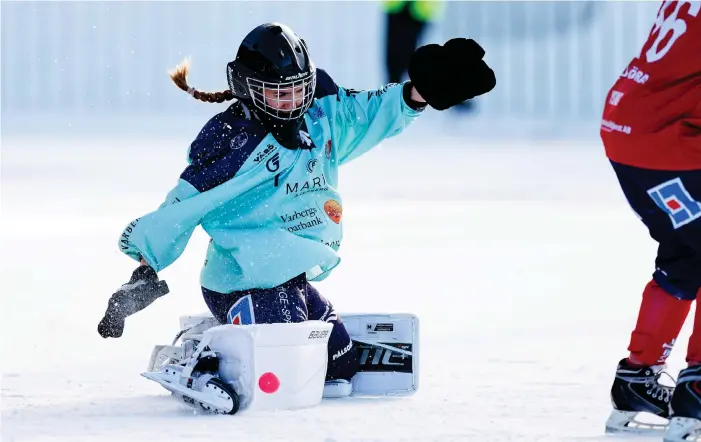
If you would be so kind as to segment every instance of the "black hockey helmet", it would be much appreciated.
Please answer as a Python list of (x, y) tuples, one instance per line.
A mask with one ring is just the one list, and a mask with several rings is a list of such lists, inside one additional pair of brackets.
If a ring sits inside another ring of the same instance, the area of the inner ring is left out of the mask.
[[(227, 75), (229, 87), (234, 96), (243, 101), (252, 103), (254, 107), (270, 117), (273, 123), (279, 119), (281, 123), (301, 120), (313, 100), (316, 83), (316, 68), (309, 55), (306, 43), (285, 25), (273, 22), (263, 24), (255, 28), (245, 37), (240, 46), (235, 60), (227, 64)], [(272, 96), (277, 107), (268, 103)]]

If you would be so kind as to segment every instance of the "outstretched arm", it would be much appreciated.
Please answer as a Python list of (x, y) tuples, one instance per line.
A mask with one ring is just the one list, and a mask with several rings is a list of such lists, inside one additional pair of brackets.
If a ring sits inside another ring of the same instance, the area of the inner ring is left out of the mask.
[(353, 160), (376, 146), (384, 140), (400, 133), (420, 115), (426, 107), (426, 103), (409, 81), (399, 84), (389, 84), (377, 90), (355, 90), (336, 85), (325, 72), (319, 71), (318, 81), (327, 92), (328, 96), (321, 98), (319, 102), (331, 119), (333, 137), (332, 141), (337, 160), (339, 165)]
[(155, 211), (136, 219), (127, 225), (119, 239), (119, 249), (137, 262), (143, 260), (156, 271), (160, 271), (173, 263), (182, 253), (203, 216), (216, 207), (212, 201), (218, 197), (219, 187), (223, 184), (227, 183), (226, 197), (231, 198), (250, 189), (253, 184), (248, 181), (267, 177), (267, 174), (254, 174), (246, 179), (235, 178), (252, 152), (256, 150), (265, 134), (263, 129), (247, 120), (241, 121), (229, 118), (227, 113), (223, 113), (208, 122), (190, 147), (188, 154), (188, 165), (180, 176), (176, 186), (169, 192), (163, 204)]
[(448, 41), (442, 46), (434, 44), (423, 46), (416, 50), (411, 59), (408, 71), (410, 80), (401, 84), (389, 84), (378, 90), (358, 91), (337, 86), (324, 71), (319, 70), (317, 89), (323, 91), (319, 100), (323, 108), (333, 116), (334, 140), (338, 162), (342, 164), (356, 158), (374, 147), (384, 140), (400, 133), (428, 106), (440, 111), (450, 108), (464, 101), (487, 93), (496, 86), (495, 74), (483, 60), (486, 51), (472, 39), (457, 38)]
[[(186, 229), (181, 229), (181, 225), (161, 225), (159, 229), (145, 229), (140, 225), (144, 218), (150, 219), (157, 214), (163, 214), (167, 211), (178, 212), (172, 208), (178, 204), (200, 194), (194, 186), (181, 177), (177, 184), (167, 195), (164, 201), (157, 210), (149, 214), (131, 221), (123, 230), (118, 241), (118, 246), (121, 252), (138, 262), (149, 265), (159, 271), (171, 264), (182, 254), (197, 225), (191, 226)], [(159, 237), (170, 238), (170, 242), (165, 238), (162, 247), (153, 247)]]
[(167, 283), (159, 280), (157, 272), (174, 262), (183, 252), (193, 232), (205, 215), (225, 202), (232, 199), (268, 178), (268, 174), (245, 173), (246, 177), (236, 177), (246, 160), (258, 146), (261, 138), (260, 133), (255, 129), (235, 125), (233, 121), (221, 121), (215, 118), (206, 126), (192, 145), (188, 155), (188, 166), (181, 175), (178, 183), (158, 209), (131, 222), (120, 236), (119, 245), (121, 251), (141, 264), (132, 273), (132, 278), (111, 296), (104, 316), (98, 326), (98, 332), (105, 338), (122, 336), (125, 318), (143, 309), (168, 292)]

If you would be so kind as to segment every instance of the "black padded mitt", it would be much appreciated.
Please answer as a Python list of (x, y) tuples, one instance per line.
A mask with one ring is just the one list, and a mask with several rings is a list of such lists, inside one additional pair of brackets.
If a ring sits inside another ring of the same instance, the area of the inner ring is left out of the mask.
[(466, 100), (485, 94), (493, 89), (497, 83), (493, 70), (482, 60), (485, 54), (484, 50), (475, 40), (463, 38), (456, 38), (448, 41), (442, 46), (437, 44), (431, 44), (423, 46), (417, 49), (412, 56), (408, 70), (408, 74), (413, 85), (418, 92), (431, 107), (437, 110), (445, 110)]

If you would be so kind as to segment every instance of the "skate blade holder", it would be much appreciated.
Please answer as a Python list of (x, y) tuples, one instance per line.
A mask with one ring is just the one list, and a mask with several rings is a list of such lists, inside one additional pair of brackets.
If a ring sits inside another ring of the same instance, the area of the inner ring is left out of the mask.
[(701, 441), (701, 420), (692, 418), (680, 417), (673, 417), (670, 421), (664, 436), (663, 442), (684, 442)]
[(669, 421), (667, 419), (644, 412), (612, 410), (606, 423), (605, 428), (605, 432), (609, 434), (634, 435), (639, 435), (662, 434), (666, 429)]
[(219, 356), (219, 377), (233, 387), (239, 397), (241, 410), (288, 410), (316, 406), (322, 401), (328, 358), (328, 342), (333, 324), (321, 321), (307, 321), (300, 323), (265, 324), (241, 325), (219, 325), (204, 331), (204, 342), (208, 342), (209, 348)]

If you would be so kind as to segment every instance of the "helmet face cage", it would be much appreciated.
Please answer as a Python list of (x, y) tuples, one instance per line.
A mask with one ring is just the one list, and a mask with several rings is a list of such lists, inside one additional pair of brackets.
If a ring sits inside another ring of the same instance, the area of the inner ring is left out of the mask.
[[(279, 83), (275, 82), (267, 82), (251, 77), (246, 78), (249, 91), (250, 97), (255, 107), (268, 115), (281, 120), (296, 120), (302, 117), (311, 105), (313, 100), (316, 84), (316, 74), (313, 70), (310, 74), (302, 78), (291, 81)], [(277, 107), (270, 105), (266, 99), (269, 94), (271, 100), (277, 103)], [(290, 106), (283, 106), (288, 103)], [(284, 93), (284, 97), (280, 96)]]

